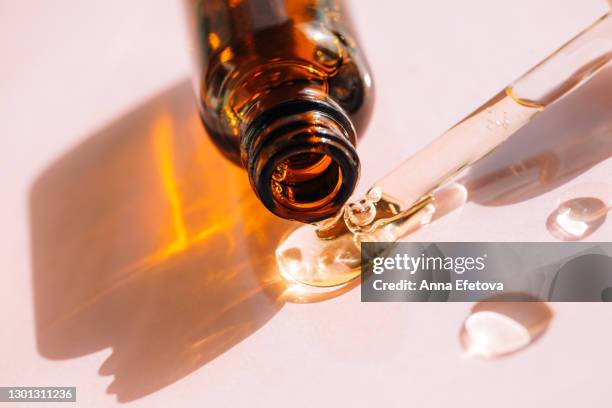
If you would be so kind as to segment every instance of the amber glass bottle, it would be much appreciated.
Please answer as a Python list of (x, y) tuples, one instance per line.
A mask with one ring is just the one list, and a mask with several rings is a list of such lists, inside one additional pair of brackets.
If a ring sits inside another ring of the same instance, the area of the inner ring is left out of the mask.
[(372, 104), (372, 85), (365, 60), (357, 48), (342, 6), (335, 0), (186, 0), (192, 32), (198, 96), (201, 117), (206, 130), (219, 148), (229, 159), (246, 168), (253, 189), (267, 208), (279, 216), (304, 222), (315, 222), (333, 215), (351, 195), (359, 177), (360, 165), (355, 149), (356, 135), (362, 131), (369, 117)]

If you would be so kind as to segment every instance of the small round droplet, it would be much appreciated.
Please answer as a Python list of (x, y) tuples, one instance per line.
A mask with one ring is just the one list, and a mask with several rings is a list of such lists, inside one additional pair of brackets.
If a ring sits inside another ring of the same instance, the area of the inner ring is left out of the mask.
[(514, 353), (528, 346), (546, 331), (554, 315), (547, 304), (529, 295), (517, 293), (508, 293), (490, 298), (475, 304), (462, 326), (460, 333), (460, 341), (468, 356), (478, 358), (494, 358)]
[(348, 204), (346, 209), (350, 222), (358, 226), (364, 226), (369, 224), (375, 219), (376, 215), (376, 208), (374, 204), (368, 199), (360, 199), (362, 200)]
[(555, 238), (565, 241), (575, 241), (585, 238), (599, 228), (605, 221), (609, 210), (605, 202), (598, 198), (592, 197), (578, 197), (563, 202), (559, 206), (548, 218), (546, 224), (548, 230)]
[(373, 186), (366, 194), (366, 198), (372, 202), (375, 203), (381, 200), (382, 196), (382, 189), (377, 186)]

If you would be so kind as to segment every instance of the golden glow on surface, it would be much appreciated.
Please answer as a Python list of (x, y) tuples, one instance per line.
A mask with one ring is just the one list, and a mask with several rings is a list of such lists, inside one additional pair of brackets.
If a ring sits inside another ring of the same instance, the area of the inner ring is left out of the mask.
[(153, 131), (153, 138), (155, 154), (158, 160), (162, 183), (165, 192), (169, 202), (175, 234), (174, 239), (166, 250), (171, 253), (185, 249), (187, 245), (187, 234), (182, 212), (181, 201), (174, 177), (172, 161), (173, 160), (172, 145), (172, 126), (171, 119), (166, 115), (161, 115), (154, 124)]
[(131, 401), (156, 391), (178, 380), (207, 363), (256, 331), (277, 313), (284, 303), (282, 296), (286, 286), (276, 268), (274, 249), (289, 223), (271, 215), (259, 202), (252, 191), (244, 171), (222, 157), (201, 129), (189, 82), (185, 82), (120, 117), (99, 132), (83, 136), (83, 142), (51, 165), (35, 182), (30, 197), (33, 278), (37, 347), (43, 357), (53, 359), (75, 358), (105, 349), (112, 349), (112, 353), (100, 368), (100, 374), (114, 376), (107, 393), (116, 394), (119, 401)]
[(159, 257), (169, 256), (179, 251), (185, 250), (189, 246), (208, 238), (216, 232), (222, 231), (228, 224), (225, 220), (221, 219), (212, 224), (198, 230), (194, 233), (189, 232), (185, 218), (184, 207), (177, 183), (177, 179), (173, 162), (174, 158), (173, 147), (173, 139), (175, 136), (171, 119), (168, 115), (161, 115), (156, 120), (153, 127), (153, 140), (155, 156), (157, 160), (162, 185), (169, 204), (173, 229), (173, 239), (164, 250), (160, 252)]

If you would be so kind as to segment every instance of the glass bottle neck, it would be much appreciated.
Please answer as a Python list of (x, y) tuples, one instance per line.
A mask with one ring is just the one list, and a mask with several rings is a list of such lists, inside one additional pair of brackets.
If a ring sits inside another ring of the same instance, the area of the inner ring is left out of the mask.
[(355, 131), (351, 122), (341, 108), (330, 102), (318, 99), (300, 99), (286, 102), (264, 111), (246, 125), (241, 144), (241, 159), (247, 169), (252, 187), (265, 206), (278, 216), (303, 222), (316, 222), (334, 215), (350, 197), (356, 185), (360, 170), (359, 159), (355, 150)]

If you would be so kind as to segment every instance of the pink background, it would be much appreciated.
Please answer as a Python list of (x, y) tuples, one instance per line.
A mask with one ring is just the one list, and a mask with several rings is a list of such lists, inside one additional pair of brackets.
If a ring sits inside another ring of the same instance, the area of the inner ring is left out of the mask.
[[(358, 288), (330, 300), (305, 305), (285, 301), (271, 255), (278, 239), (291, 226), (266, 214), (251, 195), (242, 172), (220, 159), (200, 130), (188, 89), (189, 63), (180, 3), (175, 1), (0, 1), (0, 101), (2, 202), (1, 223), (4, 233), (0, 247), (5, 281), (1, 288), (0, 385), (77, 385), (79, 406), (109, 407), (121, 400), (135, 407), (202, 406), (353, 406), (564, 407), (608, 405), (612, 311), (606, 304), (553, 304), (555, 317), (548, 333), (530, 348), (500, 360), (476, 361), (463, 358), (457, 335), (471, 304), (360, 304)], [(364, 168), (360, 191), (600, 16), (610, 5), (600, 0), (430, 1), (351, 1), (354, 17), (377, 84), (377, 101), (373, 121), (359, 148)], [(559, 200), (576, 189), (612, 190), (612, 164), (604, 150), (589, 145), (588, 134), (609, 130), (611, 70), (521, 134), (523, 142), (510, 145), (472, 174), (476, 187), (467, 205), (408, 237), (415, 240), (549, 241), (544, 222)], [(612, 241), (610, 221), (587, 239), (594, 241)], [(559, 177), (540, 178), (549, 164)], [(581, 134), (587, 142), (575, 142)]]

